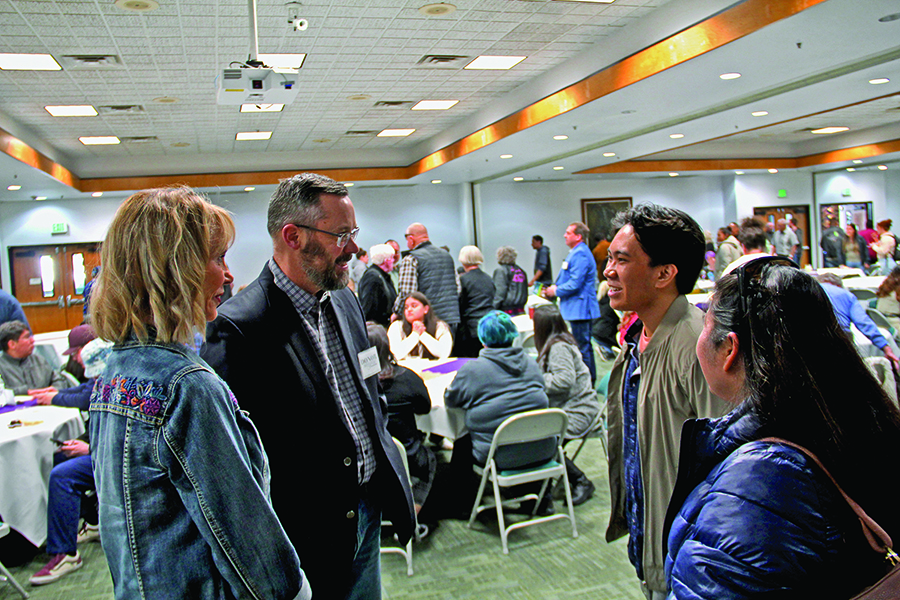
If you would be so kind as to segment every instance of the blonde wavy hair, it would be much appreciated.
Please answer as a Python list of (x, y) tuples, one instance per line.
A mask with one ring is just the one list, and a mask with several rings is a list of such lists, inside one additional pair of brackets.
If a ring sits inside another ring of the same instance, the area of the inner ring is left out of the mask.
[(90, 303), (91, 321), (99, 337), (119, 344), (133, 334), (143, 343), (150, 338), (149, 327), (155, 328), (155, 339), (160, 342), (193, 344), (195, 332), (204, 332), (206, 323), (203, 293), (207, 262), (227, 251), (235, 236), (234, 222), (226, 210), (211, 203), (187, 186), (145, 190), (131, 195), (118, 209), (109, 228), (101, 252), (102, 269)]

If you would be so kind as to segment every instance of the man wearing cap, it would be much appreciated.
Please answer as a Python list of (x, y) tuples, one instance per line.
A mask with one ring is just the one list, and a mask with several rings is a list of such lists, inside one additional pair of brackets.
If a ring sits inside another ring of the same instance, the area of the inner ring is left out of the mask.
[[(61, 391), (54, 387), (27, 390), (40, 405), (51, 405), (67, 407), (75, 407), (87, 412), (94, 383), (94, 379), (92, 378), (79, 385)], [(75, 361), (84, 366), (84, 362), (81, 355), (83, 347), (97, 336), (90, 325), (78, 325), (69, 332), (69, 348), (63, 352), (64, 357), (71, 355)]]

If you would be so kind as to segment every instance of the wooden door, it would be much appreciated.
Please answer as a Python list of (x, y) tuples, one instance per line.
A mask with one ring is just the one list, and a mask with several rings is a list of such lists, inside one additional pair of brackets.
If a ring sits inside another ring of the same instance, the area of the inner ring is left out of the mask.
[(754, 208), (754, 216), (760, 218), (764, 221), (776, 222), (779, 218), (785, 218), (795, 223), (800, 230), (800, 243), (802, 250), (800, 265), (802, 268), (811, 262), (810, 245), (809, 207), (805, 205), (796, 205), (794, 206), (772, 207), (760, 207)]
[(83, 290), (90, 277), (93, 267), (99, 265), (99, 243), (94, 243), (20, 247), (9, 248), (9, 252), (14, 296), (20, 301), (34, 333), (41, 333), (71, 329), (83, 321)]

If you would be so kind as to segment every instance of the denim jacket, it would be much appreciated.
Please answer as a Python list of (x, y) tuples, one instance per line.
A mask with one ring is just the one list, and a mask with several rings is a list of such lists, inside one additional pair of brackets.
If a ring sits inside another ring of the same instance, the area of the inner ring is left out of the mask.
[(223, 381), (193, 351), (182, 345), (131, 341), (113, 347), (91, 397), (90, 420), (93, 462), (100, 514), (102, 541), (112, 575), (116, 598), (268, 599), (293, 598), (308, 599), (312, 595), (296, 554), (269, 503), (269, 463), (255, 428)]

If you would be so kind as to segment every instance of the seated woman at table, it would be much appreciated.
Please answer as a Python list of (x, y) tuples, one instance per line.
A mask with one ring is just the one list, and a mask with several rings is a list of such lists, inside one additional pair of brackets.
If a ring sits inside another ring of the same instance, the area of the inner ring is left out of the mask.
[[(452, 459), (454, 474), (468, 472), (467, 480), (471, 481), (472, 461), (480, 465), (485, 465), (495, 431), (504, 420), (513, 415), (532, 410), (548, 408), (549, 404), (544, 388), (544, 378), (536, 362), (526, 354), (522, 347), (511, 347), (518, 334), (517, 328), (509, 314), (494, 310), (480, 320), (478, 331), (479, 337), (484, 347), (478, 358), (463, 365), (445, 392), (445, 406), (465, 409), (465, 424), (470, 435), (455, 441)], [(502, 468), (525, 467), (542, 463), (555, 455), (556, 443), (552, 440), (541, 440), (531, 443), (502, 447), (495, 456), (498, 466)], [(548, 493), (543, 500), (538, 512), (546, 514), (553, 509)], [(476, 491), (472, 489), (472, 499), (466, 510), (470, 509)]]
[[(556, 305), (541, 305), (534, 310), (534, 340), (538, 355), (537, 362), (543, 373), (545, 388), (550, 407), (561, 408), (568, 415), (568, 426), (565, 441), (579, 438), (587, 433), (594, 424), (600, 409), (596, 391), (591, 384), (590, 373), (582, 358), (576, 342)], [(575, 464), (566, 456), (567, 475), (572, 488), (573, 504), (579, 505), (591, 498), (595, 488), (593, 484)]]
[(398, 365), (390, 349), (386, 331), (380, 324), (369, 322), (367, 328), (369, 342), (377, 351), (382, 368), (379, 377), (388, 408), (388, 418), (387, 429), (392, 436), (402, 443), (406, 450), (416, 511), (421, 510), (431, 488), (436, 470), (436, 459), (434, 453), (424, 444), (425, 434), (417, 428), (415, 414), (428, 414), (431, 409), (431, 401), (427, 387), (421, 377), (408, 368)]
[(114, 342), (99, 373), (89, 409), (93, 467), (99, 504), (101, 540), (112, 576), (116, 598), (310, 598), (311, 592), (294, 550), (270, 504), (268, 462), (255, 428), (227, 386), (194, 350), (194, 339), (216, 315), (224, 284), (233, 281), (223, 256), (234, 238), (234, 224), (227, 212), (200, 197), (188, 187), (139, 191), (125, 200), (114, 216), (101, 250), (103, 271), (91, 299), (92, 323), (99, 337)]
[(415, 291), (406, 298), (402, 319), (392, 323), (387, 333), (391, 350), (398, 361), (410, 357), (418, 357), (430, 359), (446, 358), (450, 356), (453, 344), (452, 336), (448, 327), (434, 312), (428, 299), (423, 293)]
[(764, 257), (748, 263), (718, 282), (696, 347), (699, 363), (712, 392), (738, 406), (720, 419), (688, 420), (682, 430), (680, 465), (666, 521), (670, 527), (666, 565), (670, 598), (849, 598), (886, 574), (884, 553), (875, 553), (865, 539), (859, 522), (828, 476), (811, 458), (794, 447), (764, 438), (777, 437), (812, 450), (847, 494), (896, 541), (900, 535), (900, 514), (897, 510), (893, 479), (885, 469), (884, 456), (893, 456), (900, 445), (900, 414), (871, 374), (850, 340), (838, 325), (830, 301), (817, 281), (782, 257)]

